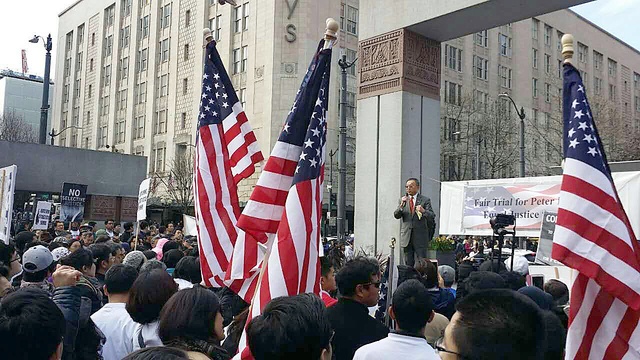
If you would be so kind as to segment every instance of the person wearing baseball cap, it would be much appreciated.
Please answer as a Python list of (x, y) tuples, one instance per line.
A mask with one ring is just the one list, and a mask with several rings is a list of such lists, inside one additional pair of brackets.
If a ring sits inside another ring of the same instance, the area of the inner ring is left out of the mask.
[(41, 245), (37, 245), (30, 248), (23, 254), (22, 259), (23, 276), (20, 288), (31, 287), (41, 288), (51, 296), (54, 290), (54, 286), (46, 279), (51, 275), (54, 270), (55, 262), (50, 250), (46, 247)]

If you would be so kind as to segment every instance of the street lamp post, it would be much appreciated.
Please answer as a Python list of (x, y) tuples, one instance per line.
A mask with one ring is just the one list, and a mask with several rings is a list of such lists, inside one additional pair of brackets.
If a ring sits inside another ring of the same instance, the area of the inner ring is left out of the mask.
[(525, 177), (525, 153), (524, 124), (525, 114), (524, 109), (522, 106), (519, 111), (514, 100), (508, 95), (508, 94), (505, 93), (497, 95), (500, 97), (505, 97), (509, 99), (513, 105), (520, 120), (520, 163), (519, 161), (520, 168), (520, 172), (519, 177)]
[(337, 203), (338, 201), (337, 218), (337, 232), (338, 240), (343, 240), (345, 232), (346, 208), (346, 138), (347, 92), (347, 69), (355, 64), (356, 58), (351, 62), (347, 61), (346, 54), (342, 54), (342, 58), (337, 62), (341, 69), (341, 83), (340, 106), (339, 142), (339, 162), (338, 166), (339, 176), (339, 181)]
[(329, 183), (327, 186), (329, 193), (329, 199), (324, 229), (325, 238), (328, 237), (328, 225), (331, 214), (333, 202), (333, 192), (332, 188), (333, 182), (333, 156), (336, 154), (337, 150), (329, 151), (330, 163), (330, 176)]
[[(41, 110), (41, 114), (39, 134), (39, 144), (46, 144), (48, 113), (49, 105), (48, 103), (50, 80), (51, 53), (52, 47), (52, 39), (50, 33), (46, 39), (36, 35), (28, 42), (37, 43), (42, 38), (46, 52), (45, 59), (45, 69), (43, 85), (43, 93)], [(53, 143), (53, 135), (51, 140)]]
[[(54, 128), (52, 128), (48, 135), (50, 136), (50, 145), (54, 145), (54, 138), (60, 135), (65, 131), (70, 128), (83, 129), (83, 127), (79, 127), (74, 125), (72, 125), (64, 128), (58, 132), (56, 133)], [(45, 134), (46, 136), (46, 131)]]

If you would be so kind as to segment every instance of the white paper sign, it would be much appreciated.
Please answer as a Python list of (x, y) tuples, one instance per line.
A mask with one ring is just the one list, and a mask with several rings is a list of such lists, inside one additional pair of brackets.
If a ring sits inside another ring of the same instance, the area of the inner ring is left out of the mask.
[(51, 216), (51, 203), (46, 201), (37, 201), (37, 207), (36, 212), (34, 220), (34, 224), (32, 228), (34, 230), (44, 230), (48, 229)]
[(17, 169), (16, 164), (11, 166), (0, 168), (0, 240), (4, 241), (7, 245), (9, 243), (12, 219), (15, 184)]
[(139, 189), (138, 205), (137, 216), (137, 221), (140, 221), (146, 219), (146, 208), (149, 192), (150, 180), (152, 179), (148, 178), (141, 182)]
[(196, 218), (185, 214), (183, 214), (183, 234), (186, 236), (198, 236), (197, 231)]

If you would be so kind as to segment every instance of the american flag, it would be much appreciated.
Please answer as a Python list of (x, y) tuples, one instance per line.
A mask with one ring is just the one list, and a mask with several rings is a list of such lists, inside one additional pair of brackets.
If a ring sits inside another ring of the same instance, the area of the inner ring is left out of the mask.
[[(465, 202), (463, 224), (465, 229), (491, 229), (489, 219), (500, 213), (513, 214), (517, 215), (517, 225), (519, 230), (539, 230), (542, 223), (542, 214), (546, 211), (556, 211), (558, 198), (560, 190), (560, 184), (556, 183), (503, 185), (479, 186), (465, 186)], [(534, 214), (540, 215), (536, 218), (530, 215)], [(516, 204), (516, 199), (520, 201), (520, 205)]]
[(579, 73), (572, 65), (565, 63), (563, 100), (565, 161), (557, 220), (552, 251), (553, 258), (578, 271), (571, 293), (569, 328), (567, 338), (566, 359), (640, 359), (640, 329), (638, 325), (640, 302), (640, 265), (638, 244), (617, 193)]
[[(265, 305), (273, 298), (311, 292), (319, 294), (320, 265), (319, 261), (320, 227), (322, 207), (327, 120), (326, 116), (328, 99), (331, 59), (331, 49), (320, 50), (324, 43), (322, 41), (303, 82), (277, 142), (265, 168), (270, 168), (273, 172), (268, 181), (262, 183), (263, 189), (255, 188), (251, 198), (256, 209), (269, 209), (266, 213), (255, 212), (247, 206), (242, 216), (260, 219), (266, 217), (266, 221), (256, 221), (249, 231), (265, 234), (275, 233), (273, 240), (269, 242), (270, 252), (263, 269), (247, 321), (260, 314)], [(252, 359), (244, 334), (240, 341), (238, 358)], [(266, 175), (263, 171), (260, 180)], [(278, 189), (272, 188), (277, 184)], [(276, 218), (275, 213), (281, 214)]]
[(202, 91), (198, 121), (198, 131), (196, 141), (194, 183), (195, 195), (195, 208), (201, 268), (206, 286), (223, 286), (223, 278), (236, 241), (237, 233), (236, 225), (240, 210), (237, 192), (237, 183), (255, 172), (254, 164), (264, 160), (258, 144), (215, 46), (213, 41), (206, 46), (206, 58), (202, 83)]

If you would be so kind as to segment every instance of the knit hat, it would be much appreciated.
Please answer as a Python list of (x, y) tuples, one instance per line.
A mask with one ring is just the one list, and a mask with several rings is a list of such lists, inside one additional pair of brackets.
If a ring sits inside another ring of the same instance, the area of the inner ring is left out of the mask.
[(107, 231), (104, 229), (100, 229), (98, 230), (97, 230), (95, 234), (96, 238), (99, 236), (104, 235), (108, 235)]
[(35, 273), (46, 269), (52, 264), (54, 260), (52, 255), (48, 248), (41, 245), (37, 245), (28, 249), (22, 256), (22, 266), (24, 271), (28, 273)]
[(504, 262), (504, 263), (509, 271), (513, 271), (520, 274), (521, 275), (528, 275), (529, 273), (529, 268), (528, 261), (525, 257), (521, 256), (515, 256), (514, 259), (513, 265), (513, 269), (511, 269), (511, 257), (507, 258)]
[(66, 247), (58, 247), (51, 251), (51, 255), (53, 256), (53, 260), (57, 262), (58, 261), (62, 258), (65, 257), (71, 253)]
[(124, 265), (128, 265), (133, 267), (137, 269), (138, 271), (141, 267), (147, 260), (145, 256), (141, 251), (135, 250), (130, 252), (124, 257), (123, 262)]

